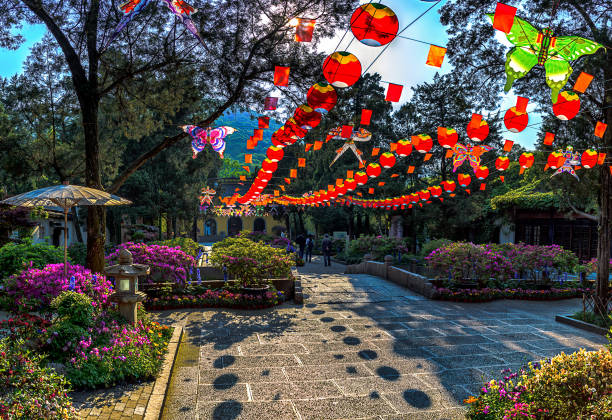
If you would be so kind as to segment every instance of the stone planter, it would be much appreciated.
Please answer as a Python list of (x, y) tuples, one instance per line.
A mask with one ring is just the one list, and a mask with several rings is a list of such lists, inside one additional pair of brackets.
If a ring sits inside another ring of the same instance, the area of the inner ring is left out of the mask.
[(266, 293), (270, 289), (269, 285), (265, 285), (264, 287), (244, 287), (244, 285), (241, 289), (241, 293), (244, 294), (254, 296), (259, 296), (264, 297)]

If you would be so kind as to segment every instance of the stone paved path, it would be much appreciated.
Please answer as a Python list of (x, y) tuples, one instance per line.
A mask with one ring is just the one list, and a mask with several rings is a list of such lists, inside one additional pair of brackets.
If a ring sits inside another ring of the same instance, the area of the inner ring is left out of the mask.
[(477, 392), (480, 384), (494, 376), (504, 367), (518, 367), (528, 361), (549, 357), (562, 351), (572, 352), (581, 347), (593, 350), (606, 342), (604, 338), (554, 322), (554, 314), (576, 312), (579, 300), (546, 302), (524, 301), (502, 301), (480, 304), (465, 304), (427, 300), (385, 280), (365, 275), (343, 275), (343, 266), (335, 265), (327, 269), (318, 261), (301, 269), (305, 298), (303, 307), (290, 304), (264, 311), (201, 310), (165, 314), (167, 322), (176, 321), (185, 324), (187, 335), (180, 349), (163, 413), (163, 419), (389, 419), (448, 419), (463, 418), (462, 399)]

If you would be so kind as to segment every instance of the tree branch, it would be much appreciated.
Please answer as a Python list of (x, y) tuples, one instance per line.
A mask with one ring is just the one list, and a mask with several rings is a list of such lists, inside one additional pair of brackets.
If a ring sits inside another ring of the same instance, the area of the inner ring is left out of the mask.
[(582, 211), (576, 208), (571, 202), (568, 196), (567, 201), (567, 203), (572, 210), (577, 214), (583, 217), (596, 222), (599, 222), (599, 216), (593, 215)]

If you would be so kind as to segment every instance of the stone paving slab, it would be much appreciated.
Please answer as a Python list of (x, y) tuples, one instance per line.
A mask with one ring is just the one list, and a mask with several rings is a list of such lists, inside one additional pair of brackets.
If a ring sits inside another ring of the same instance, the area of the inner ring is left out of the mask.
[(502, 301), (474, 304), (425, 300), (405, 289), (372, 276), (342, 274), (343, 267), (334, 263), (329, 269), (316, 260), (300, 269), (305, 296), (304, 305), (287, 304), (263, 311), (211, 310), (178, 311), (165, 315), (165, 323), (177, 322), (185, 327), (185, 335), (177, 359), (177, 364), (164, 408), (162, 419), (299, 419), (374, 419), (378, 420), (421, 419), (459, 419), (464, 417), (463, 399), (476, 394), (484, 382), (499, 376), (505, 367), (516, 369), (527, 362), (549, 357), (562, 351), (572, 352), (581, 347), (596, 350), (606, 343), (606, 338), (554, 322), (554, 314), (575, 312), (581, 306), (578, 299), (549, 302), (523, 301)]

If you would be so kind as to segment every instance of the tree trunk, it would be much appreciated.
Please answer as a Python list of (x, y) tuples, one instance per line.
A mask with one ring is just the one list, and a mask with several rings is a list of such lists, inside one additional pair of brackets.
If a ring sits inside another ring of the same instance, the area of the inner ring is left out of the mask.
[(83, 238), (81, 230), (80, 222), (78, 216), (77, 208), (76, 207), (72, 207), (71, 209), (71, 213), (77, 241), (80, 243), (84, 243)]
[(197, 212), (193, 217), (192, 234), (192, 239), (196, 242), (198, 242), (198, 230), (197, 226), (198, 218)]

